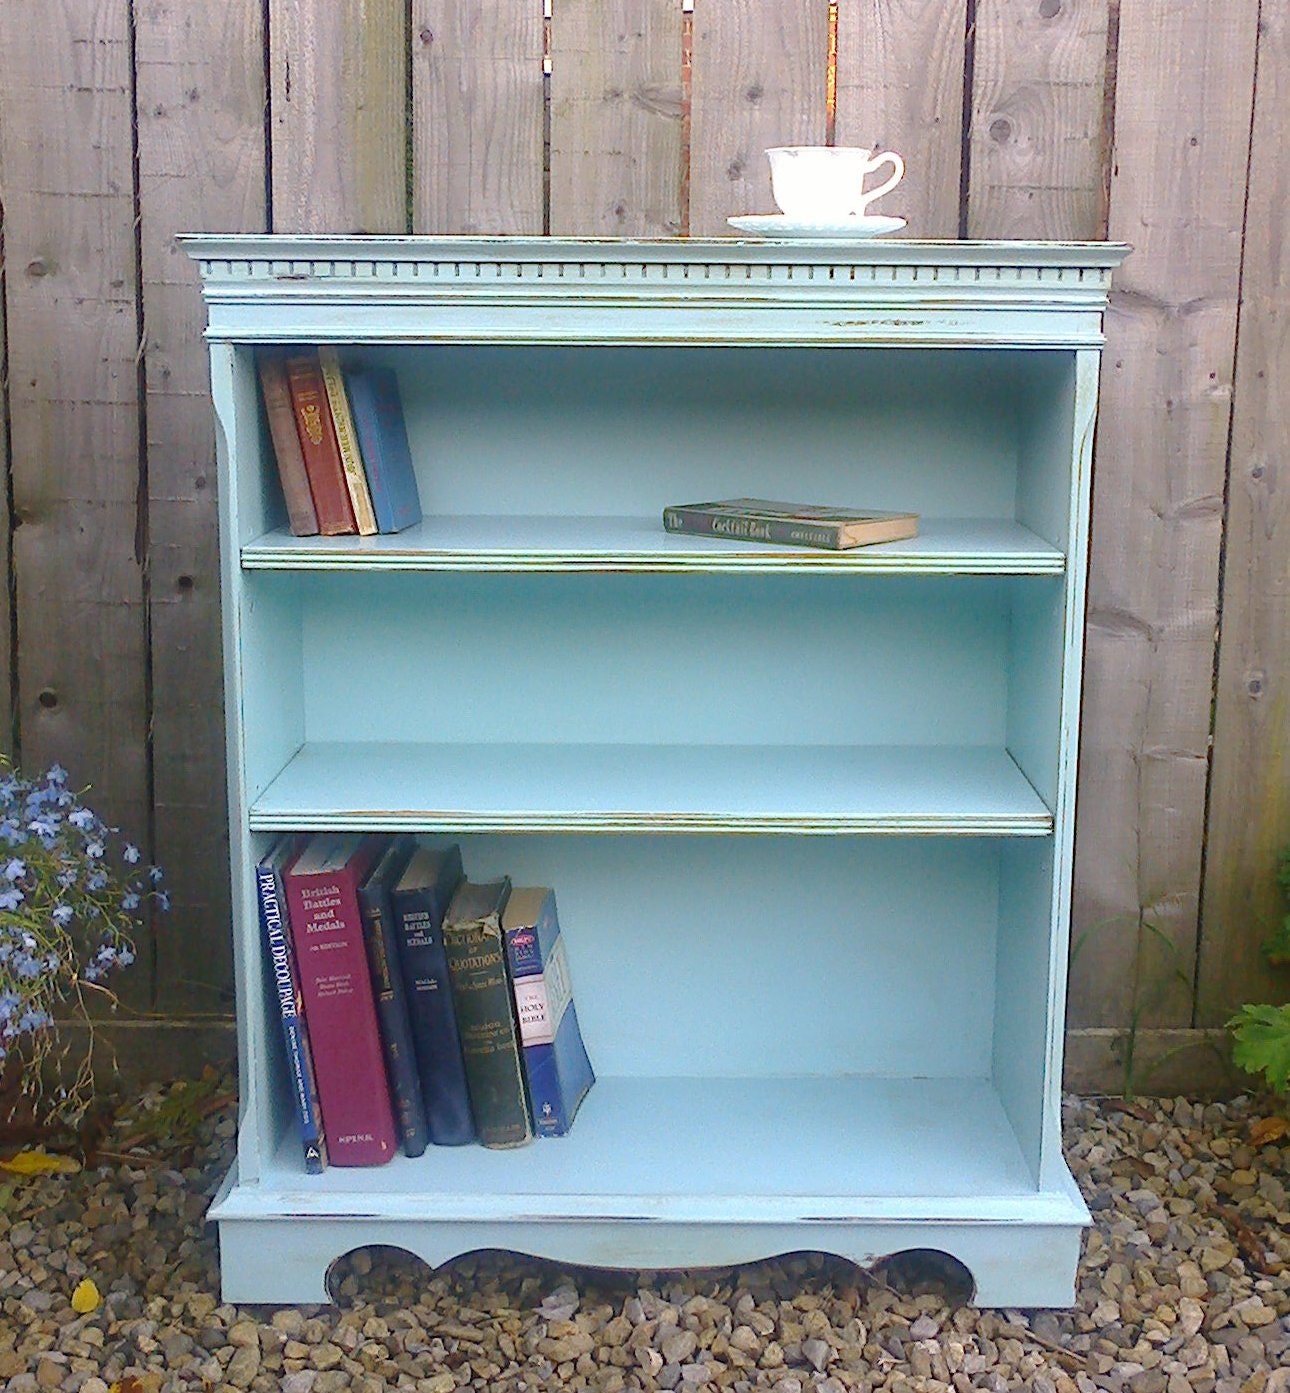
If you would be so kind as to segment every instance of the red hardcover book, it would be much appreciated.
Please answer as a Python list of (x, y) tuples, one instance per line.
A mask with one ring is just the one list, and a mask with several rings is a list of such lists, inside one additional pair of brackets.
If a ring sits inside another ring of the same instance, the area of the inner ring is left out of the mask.
[(396, 1154), (398, 1141), (360, 915), (358, 889), (383, 848), (383, 839), (359, 834), (321, 833), (313, 836), (285, 877), (289, 921), (307, 1019), (329, 1160), (340, 1167), (382, 1164)]
[(318, 533), (318, 522), (296, 425), (293, 406), (282, 355), (272, 350), (262, 350), (256, 356), (266, 413), (291, 530), (294, 535), (313, 535)]
[(355, 533), (357, 529), (317, 350), (305, 350), (289, 355), (285, 365), (299, 440), (303, 455), (320, 531), (324, 535)]

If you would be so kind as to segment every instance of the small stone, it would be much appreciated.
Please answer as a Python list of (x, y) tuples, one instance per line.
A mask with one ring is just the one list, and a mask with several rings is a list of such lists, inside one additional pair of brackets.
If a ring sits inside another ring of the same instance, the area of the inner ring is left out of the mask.
[(650, 1347), (638, 1347), (636, 1351), (637, 1362), (641, 1368), (648, 1376), (656, 1379), (664, 1364), (663, 1356), (656, 1350)]
[(690, 1330), (675, 1330), (661, 1341), (661, 1352), (665, 1363), (684, 1364), (697, 1348), (697, 1336)]
[(84, 1380), (80, 1387), (80, 1393), (108, 1393), (108, 1385), (100, 1378), (96, 1375), (91, 1375)]
[(309, 1358), (315, 1369), (321, 1371), (333, 1369), (338, 1365), (343, 1357), (343, 1351), (336, 1344), (329, 1342), (324, 1342), (313, 1348), (310, 1352)]
[(443, 1370), (419, 1382), (418, 1387), (419, 1393), (452, 1393), (456, 1386), (456, 1381), (451, 1371)]
[(38, 1386), (47, 1389), (59, 1388), (67, 1372), (67, 1365), (47, 1357), (39, 1360), (35, 1373), (35, 1379)]
[(311, 1393), (339, 1393), (350, 1386), (350, 1374), (343, 1369), (334, 1369), (318, 1373), (313, 1383)]
[(909, 1329), (910, 1337), (915, 1340), (934, 1338), (939, 1332), (939, 1324), (929, 1315), (925, 1313), (914, 1320)]
[(288, 1373), (282, 1379), (280, 1385), (280, 1393), (310, 1393), (317, 1375), (315, 1370), (307, 1369)]
[(254, 1346), (259, 1347), (259, 1332), (258, 1327), (255, 1323), (248, 1321), (235, 1323), (229, 1330), (227, 1336), (227, 1342), (237, 1348)]
[(786, 1360), (780, 1343), (771, 1340), (766, 1346), (762, 1353), (758, 1362), (761, 1367), (771, 1369), (782, 1366)]
[(258, 1340), (254, 1345), (236, 1347), (225, 1372), (226, 1381), (238, 1388), (248, 1388), (260, 1368), (260, 1354)]
[(817, 1338), (813, 1338), (802, 1341), (801, 1350), (802, 1354), (817, 1372), (822, 1374), (832, 1355), (832, 1349), (828, 1342)]

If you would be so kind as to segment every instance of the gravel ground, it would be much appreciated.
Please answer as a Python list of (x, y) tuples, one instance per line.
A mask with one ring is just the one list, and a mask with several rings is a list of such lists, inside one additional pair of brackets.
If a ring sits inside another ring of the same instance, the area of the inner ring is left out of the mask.
[[(231, 1107), (212, 1114), (182, 1143), (71, 1175), (18, 1180), (0, 1190), (0, 1385), (16, 1393), (59, 1388), (74, 1393), (159, 1393), (163, 1390), (283, 1390), (288, 1393), (487, 1390), (772, 1390), (776, 1393), (886, 1388), (893, 1393), (999, 1393), (1018, 1388), (1040, 1393), (1290, 1393), (1290, 1143), (1254, 1147), (1248, 1129), (1264, 1111), (1250, 1098), (1229, 1103), (1070, 1101), (1066, 1113), (1068, 1156), (1095, 1216), (1080, 1273), (1078, 1305), (1070, 1312), (987, 1311), (963, 1304), (949, 1273), (913, 1268), (865, 1273), (820, 1255), (801, 1255), (736, 1269), (687, 1274), (571, 1272), (546, 1263), (497, 1255), (461, 1259), (433, 1276), (410, 1259), (375, 1249), (350, 1255), (339, 1274), (336, 1307), (236, 1308), (219, 1302), (216, 1236), (203, 1225), (204, 1207), (230, 1157), (234, 1125)], [(100, 1288), (102, 1303), (86, 1315), (72, 1310), (70, 1293), (87, 1276)], [(129, 1118), (117, 1121), (117, 1146), (129, 1137)], [(163, 1099), (156, 1091), (139, 1105), (146, 1110)]]

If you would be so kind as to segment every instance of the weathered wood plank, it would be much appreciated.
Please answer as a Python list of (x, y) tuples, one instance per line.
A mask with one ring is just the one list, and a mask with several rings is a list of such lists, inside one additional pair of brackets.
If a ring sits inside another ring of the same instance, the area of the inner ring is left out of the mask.
[[(8, 402), (9, 386), (7, 370), (0, 373), (0, 471), (3, 475), (0, 497), (0, 751), (12, 759), (18, 757), (16, 715), (12, 698), (16, 676), (14, 665), (16, 658), (12, 637), (13, 614), (10, 587), (13, 560), (9, 497), (12, 477), (8, 432)], [(3, 200), (0, 196), (0, 369), (7, 364), (6, 352), (7, 338), (4, 257), (4, 223)], [(4, 167), (0, 162), (0, 189), (4, 188)], [(0, 140), (0, 161), (3, 161), (3, 142)]]
[(1121, 7), (1109, 236), (1135, 244), (1113, 287), (1102, 386), (1094, 496), (1075, 892), (1075, 939), (1085, 945), (1072, 967), (1071, 1025), (1181, 1025), (1191, 1025), (1223, 497), (1256, 28), (1255, 6), (1125, 0)]
[(563, 0), (553, 7), (552, 29), (550, 226), (555, 235), (672, 237), (682, 231), (681, 10), (679, 0)]
[(540, 1), (519, 6), (498, 0), (412, 0), (413, 159), (413, 227), (424, 233), (542, 234), (544, 223), (544, 171), (543, 19)]
[(227, 836), (224, 767), (216, 474), (203, 310), (195, 264), (174, 243), (175, 232), (192, 229), (254, 231), (265, 229), (263, 20), (260, 0), (229, 0), (215, 7), (192, 0), (144, 0), (135, 7), (141, 259), (144, 303), (153, 735), (153, 793), (156, 857), (167, 870), (175, 909), (157, 943), (158, 1009), (174, 1012), (226, 1010), (231, 977)]
[(1109, 132), (1104, 134), (1104, 90), (1107, 60), (1108, 0), (978, 0), (975, 27), (967, 229), (971, 237), (1079, 239), (1101, 236), (1105, 223), (1105, 164)]
[(1202, 1023), (1221, 1024), (1242, 1002), (1290, 1000), (1290, 980), (1285, 969), (1269, 969), (1259, 944), (1287, 912), (1274, 878), (1278, 851), (1290, 844), (1290, 518), (1290, 424), (1285, 407), (1285, 386), (1290, 380), (1290, 251), (1281, 232), (1290, 216), (1290, 5), (1286, 0), (1262, 0), (1249, 183), (1224, 558), (1223, 594), (1197, 1011)]
[(269, 0), (269, 35), (272, 161), (272, 213), (274, 230), (290, 232), (404, 232), (407, 228), (406, 28), (404, 0), (334, 0), (327, 4), (303, 4), (296, 0)]
[(895, 150), (907, 160), (907, 174), (901, 184), (873, 210), (906, 217), (908, 225), (902, 236), (940, 238), (958, 236), (965, 56), (965, 0), (851, 0), (838, 8), (836, 144)]
[(774, 212), (766, 148), (780, 145), (824, 143), (828, 54), (828, 0), (783, 0), (771, 7), (746, 0), (701, 0), (694, 13), (690, 229), (693, 236), (729, 235), (728, 216)]
[[(124, 0), (76, 3), (0, 5), (0, 47), (6, 71), (0, 86), (0, 168), (3, 172), (13, 485), (20, 715), (23, 762), (32, 773), (58, 759), (77, 785), (90, 784), (89, 804), (146, 848), (149, 838), (149, 759), (144, 566), (147, 534), (140, 471), (129, 4)], [(122, 981), (122, 994), (133, 1004), (147, 1004), (151, 988), (152, 943), (143, 935), (138, 969)]]

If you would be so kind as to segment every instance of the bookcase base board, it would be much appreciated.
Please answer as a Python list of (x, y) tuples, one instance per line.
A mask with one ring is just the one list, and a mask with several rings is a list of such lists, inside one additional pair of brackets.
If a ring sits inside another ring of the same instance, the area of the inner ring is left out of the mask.
[(936, 1249), (960, 1261), (972, 1275), (974, 1304), (987, 1307), (1064, 1307), (1072, 1304), (1084, 1221), (1072, 1202), (1067, 1222), (1021, 1220), (1015, 1217), (948, 1222), (852, 1221), (736, 1225), (724, 1220), (710, 1223), (638, 1223), (629, 1218), (596, 1220), (562, 1218), (449, 1223), (374, 1218), (366, 1213), (306, 1221), (290, 1215), (290, 1196), (264, 1195), (265, 1207), (280, 1217), (219, 1220), (223, 1299), (232, 1303), (296, 1304), (330, 1302), (329, 1274), (336, 1261), (357, 1247), (395, 1247), (424, 1261), (432, 1269), (462, 1254), (500, 1249), (573, 1265), (625, 1270), (724, 1267), (800, 1251), (824, 1252), (867, 1268), (891, 1255), (916, 1250)]

